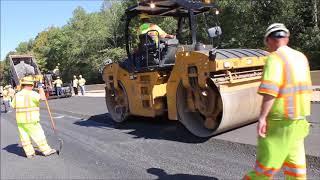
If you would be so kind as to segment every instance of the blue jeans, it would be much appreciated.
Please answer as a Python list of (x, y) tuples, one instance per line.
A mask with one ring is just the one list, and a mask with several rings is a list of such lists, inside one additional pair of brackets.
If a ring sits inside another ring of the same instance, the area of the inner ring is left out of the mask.
[(80, 86), (81, 94), (84, 95), (85, 91), (85, 86)]
[(63, 95), (62, 94), (62, 88), (61, 87), (57, 87), (57, 96)]

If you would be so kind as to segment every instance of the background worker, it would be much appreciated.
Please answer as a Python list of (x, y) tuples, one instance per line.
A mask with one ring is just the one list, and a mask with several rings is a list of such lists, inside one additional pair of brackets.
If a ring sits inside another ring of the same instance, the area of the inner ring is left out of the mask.
[(60, 72), (59, 67), (60, 64), (58, 62), (58, 64), (53, 71), (52, 71), (55, 76), (60, 76)]
[(79, 81), (75, 75), (73, 77), (72, 85), (73, 83), (73, 88), (75, 95), (78, 95), (78, 91)]
[(34, 82), (32, 76), (25, 76), (21, 82), (22, 90), (17, 93), (16, 94), (12, 102), (13, 108), (17, 109), (16, 110), (16, 119), (18, 127), (19, 135), (22, 145), (22, 146), (27, 158), (32, 158), (36, 154), (31, 142), (31, 138), (35, 142), (39, 149), (43, 154), (44, 156), (48, 156), (56, 153), (56, 150), (51, 148), (48, 144), (43, 130), (39, 122), (40, 120), (40, 110), (39, 106), (40, 104), (40, 100), (46, 100), (45, 94), (43, 88), (43, 84), (38, 83), (39, 93), (33, 91)]
[(10, 102), (11, 100), (9, 91), (9, 87), (10, 86), (6, 85), (3, 90), (2, 95), (3, 95), (3, 99), (4, 109), (5, 107), (4, 111), (5, 113), (10, 112)]
[(310, 73), (308, 61), (304, 54), (287, 46), (289, 39), (290, 31), (282, 24), (276, 23), (269, 26), (266, 31), (265, 38), (265, 43), (271, 52), (265, 65), (262, 81), (258, 91), (263, 97), (262, 105), (257, 128), (258, 136), (257, 158), (255, 168), (245, 176), (245, 179), (269, 179), (282, 168), (287, 179), (306, 179), (306, 164), (304, 144), (304, 138), (309, 134), (309, 124), (305, 117), (310, 115), (311, 85)]
[(12, 102), (13, 99), (15, 94), (15, 90), (13, 89), (11, 85), (7, 85), (9, 86), (8, 89), (10, 98), (10, 102)]
[(85, 86), (86, 80), (81, 76), (83, 75), (79, 75), (79, 79), (78, 83), (79, 81), (79, 85), (81, 92), (81, 94), (84, 95), (85, 93)]
[(58, 96), (62, 95), (62, 85), (63, 83), (59, 76), (57, 78), (53, 83), (56, 87), (57, 96), (60, 97)]

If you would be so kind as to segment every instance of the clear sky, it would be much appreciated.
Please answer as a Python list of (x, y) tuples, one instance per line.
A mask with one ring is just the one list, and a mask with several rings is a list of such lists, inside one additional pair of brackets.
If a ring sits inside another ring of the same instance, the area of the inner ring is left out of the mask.
[(32, 0), (1, 0), (1, 60), (3, 60), (8, 52), (14, 50), (20, 42), (27, 41), (32, 38), (35, 38), (37, 34), (45, 29), (50, 26), (58, 26), (60, 27), (66, 24), (68, 20), (72, 17), (72, 13), (75, 8), (79, 6), (83, 7), (87, 12), (92, 12), (99, 11), (101, 7), (103, 0)]

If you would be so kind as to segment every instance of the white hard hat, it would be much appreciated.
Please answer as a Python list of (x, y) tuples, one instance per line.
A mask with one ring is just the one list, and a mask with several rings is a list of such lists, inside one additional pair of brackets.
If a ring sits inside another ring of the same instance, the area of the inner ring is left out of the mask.
[(274, 23), (270, 25), (266, 30), (266, 32), (264, 36), (264, 42), (266, 43), (267, 36), (268, 38), (272, 33), (277, 32), (279, 32), (277, 36), (276, 34), (276, 37), (288, 37), (290, 36), (290, 32), (286, 27), (284, 24), (280, 23)]

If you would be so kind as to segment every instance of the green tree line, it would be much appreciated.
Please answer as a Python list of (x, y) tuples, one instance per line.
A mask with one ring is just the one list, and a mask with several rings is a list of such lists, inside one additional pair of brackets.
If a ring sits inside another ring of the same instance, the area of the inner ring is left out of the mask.
[[(86, 78), (88, 83), (102, 83), (101, 72), (105, 59), (110, 59), (114, 61), (120, 61), (126, 56), (124, 31), (125, 23), (121, 20), (127, 7), (136, 4), (137, 0), (113, 1), (105, 0), (102, 4), (99, 12), (88, 13), (80, 6), (73, 11), (73, 15), (63, 27), (49, 27), (42, 31), (35, 37), (26, 42), (21, 42), (14, 51), (8, 53), (6, 60), (0, 63), (1, 81), (7, 81), (9, 77), (8, 72), (8, 54), (30, 54), (34, 55), (41, 70), (44, 72), (51, 70), (59, 63), (62, 74), (62, 78), (66, 81), (70, 81), (74, 74), (77, 75), (81, 74)], [(320, 69), (320, 5), (319, 0), (307, 0), (303, 1), (293, 0), (220, 0), (215, 2), (217, 2), (220, 10), (219, 21), (222, 28), (223, 32), (220, 48), (258, 48), (265, 49), (263, 42), (263, 37), (266, 27), (272, 23), (277, 22), (284, 23), (291, 30), (290, 46), (299, 50), (305, 53), (309, 59), (312, 69)], [(172, 18), (161, 18), (155, 20), (164, 30), (171, 33), (175, 33), (176, 27), (176, 20)], [(200, 39), (207, 38), (205, 33)], [(134, 21), (138, 25), (139, 21)]]

